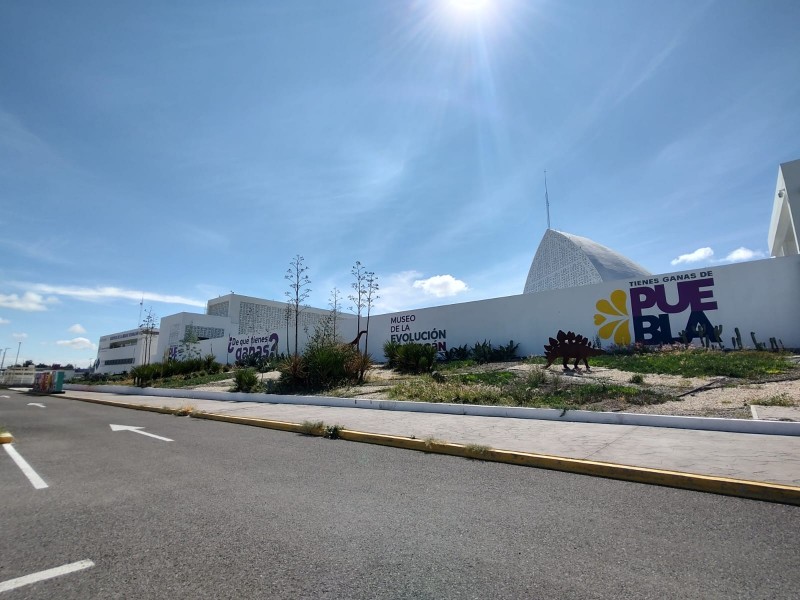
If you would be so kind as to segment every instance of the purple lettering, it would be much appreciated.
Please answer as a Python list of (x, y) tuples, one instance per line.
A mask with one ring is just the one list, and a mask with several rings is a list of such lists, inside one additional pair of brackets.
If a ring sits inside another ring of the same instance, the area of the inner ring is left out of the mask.
[(638, 287), (630, 289), (631, 310), (632, 316), (635, 317), (642, 316), (642, 309), (652, 308), (656, 303), (656, 295), (653, 289), (648, 287)]

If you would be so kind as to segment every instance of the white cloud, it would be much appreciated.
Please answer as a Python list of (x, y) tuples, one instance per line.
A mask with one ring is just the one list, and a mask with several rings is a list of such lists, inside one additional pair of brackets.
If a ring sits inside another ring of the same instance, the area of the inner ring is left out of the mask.
[(410, 270), (383, 277), (381, 282), (380, 297), (374, 305), (378, 312), (396, 312), (421, 308), (435, 304), (436, 299), (457, 294), (468, 289), (465, 283), (454, 278), (450, 275), (436, 276), (424, 279), (421, 272)]
[(670, 264), (674, 265), (692, 263), (708, 260), (712, 258), (714, 254), (713, 250), (709, 247), (704, 247), (698, 249), (691, 253), (681, 255), (677, 258), (672, 260)]
[(20, 296), (17, 294), (0, 294), (0, 307), (8, 308), (31, 312), (47, 310), (47, 305), (57, 303), (58, 299), (52, 296), (45, 298), (41, 294), (32, 292), (27, 292)]
[(452, 275), (438, 275), (425, 279), (420, 279), (413, 282), (413, 288), (422, 289), (426, 294), (441, 298), (453, 296), (468, 290), (466, 283), (453, 277)]
[(75, 324), (68, 328), (68, 331), (75, 334), (84, 334), (86, 333), (86, 329), (81, 325), (76, 323), (77, 324)]
[(10, 320), (6, 319), (0, 317), (0, 325), (5, 325), (10, 323)]
[(132, 290), (108, 286), (85, 287), (71, 286), (57, 286), (46, 284), (21, 284), (20, 287), (27, 287), (36, 292), (74, 298), (80, 300), (92, 302), (113, 299), (123, 299), (139, 301), (143, 299), (146, 301), (188, 305), (198, 307), (206, 307), (206, 302), (176, 295), (169, 295), (138, 290)]
[(96, 345), (88, 339), (84, 337), (77, 337), (70, 340), (62, 340), (56, 341), (56, 344), (60, 346), (66, 346), (76, 350), (85, 349), (96, 349)]
[(744, 247), (740, 247), (728, 254), (723, 260), (725, 262), (738, 262), (751, 260), (764, 257), (764, 253), (761, 251), (754, 251)]
[(26, 333), (12, 333), (12, 336), (15, 340), (20, 341), (24, 340), (28, 338), (28, 334)]

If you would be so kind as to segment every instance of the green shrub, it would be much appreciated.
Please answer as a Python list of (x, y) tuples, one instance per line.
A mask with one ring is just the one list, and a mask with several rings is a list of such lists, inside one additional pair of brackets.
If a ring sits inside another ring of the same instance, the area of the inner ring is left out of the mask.
[(234, 387), (233, 391), (237, 392), (252, 393), (258, 390), (259, 384), (258, 377), (254, 369), (248, 368), (236, 370), (234, 377)]
[(471, 349), (465, 344), (462, 346), (458, 346), (452, 347), (445, 351), (445, 360), (449, 362), (450, 361), (464, 361), (469, 360), (472, 355)]
[(302, 355), (292, 356), (282, 362), (279, 367), (280, 375), (278, 389), (291, 390), (305, 390), (312, 391), (329, 389), (341, 385), (362, 382), (366, 372), (372, 364), (369, 355), (363, 355), (354, 347), (344, 344), (334, 344), (325, 338), (315, 344), (313, 340), (306, 348)]
[(492, 359), (492, 347), (490, 342), (485, 340), (482, 342), (476, 342), (472, 349), (472, 358), (479, 364), (484, 364), (490, 362)]
[(408, 343), (400, 345), (397, 349), (396, 359), (397, 363), (396, 367), (400, 372), (407, 373), (422, 373), (431, 371), (435, 363), (437, 351), (434, 346), (425, 344)]
[(398, 342), (388, 341), (383, 345), (383, 352), (387, 359), (387, 366), (390, 368), (395, 368), (397, 365), (397, 354), (398, 350), (401, 345)]
[(323, 344), (316, 346), (311, 346), (302, 354), (302, 359), (305, 363), (306, 379), (301, 386), (312, 389), (327, 389), (351, 381), (357, 381), (361, 379), (357, 360), (359, 353), (356, 349), (348, 345), (340, 345)]

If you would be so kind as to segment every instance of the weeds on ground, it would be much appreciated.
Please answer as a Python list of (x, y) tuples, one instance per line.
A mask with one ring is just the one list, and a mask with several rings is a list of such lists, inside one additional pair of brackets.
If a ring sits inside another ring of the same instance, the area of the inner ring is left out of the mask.
[(444, 441), (431, 436), (423, 439), (423, 442), (426, 448), (430, 449), (433, 445), (437, 444), (441, 444), (445, 443)]
[(323, 435), (325, 429), (325, 425), (323, 421), (310, 421), (306, 420), (301, 423), (300, 428), (300, 433), (304, 435), (314, 436), (318, 436)]
[(175, 410), (174, 414), (177, 416), (191, 416), (197, 412), (195, 406), (191, 404), (187, 403), (182, 405)]
[[(438, 383), (430, 377), (423, 377), (399, 383), (389, 389), (388, 394), (391, 399), (450, 403), (553, 408), (565, 410), (578, 408), (589, 409), (596, 407), (601, 408), (603, 403), (610, 401), (632, 405), (646, 405), (663, 403), (671, 397), (653, 391), (630, 386), (598, 382), (566, 384), (562, 375), (534, 369), (523, 378), (510, 373), (511, 377), (501, 376), (493, 378), (469, 377), (450, 376), (444, 383)], [(493, 381), (492, 385), (483, 382), (487, 380)], [(479, 375), (498, 375), (488, 373)]]
[(691, 349), (664, 352), (654, 351), (637, 354), (609, 354), (591, 358), (593, 365), (640, 373), (653, 373), (675, 375), (686, 377), (722, 376), (746, 379), (756, 379), (787, 372), (797, 367), (787, 361), (788, 353), (782, 352), (745, 351), (725, 352), (717, 350), (695, 348)]
[(465, 449), (467, 452), (475, 455), (482, 456), (486, 454), (490, 451), (490, 447), (484, 445), (476, 444), (466, 444)]
[(793, 407), (797, 404), (791, 399), (787, 393), (780, 393), (764, 399), (751, 402), (751, 404), (759, 406)]
[(514, 373), (507, 371), (489, 371), (491, 372), (470, 373), (451, 375), (449, 379), (456, 382), (468, 384), (501, 385), (507, 384), (517, 379), (517, 377)]
[(631, 376), (628, 382), (634, 384), (643, 384), (645, 380), (644, 381), (644, 376), (640, 373), (635, 373), (635, 374)]
[(189, 387), (194, 387), (214, 382), (227, 380), (231, 378), (231, 373), (200, 374), (198, 373), (185, 376), (174, 376), (152, 381), (149, 385), (155, 388), (162, 388), (173, 389)]
[(340, 434), (344, 427), (340, 425), (328, 425), (324, 426), (324, 430), (323, 437), (330, 439), (340, 439)]

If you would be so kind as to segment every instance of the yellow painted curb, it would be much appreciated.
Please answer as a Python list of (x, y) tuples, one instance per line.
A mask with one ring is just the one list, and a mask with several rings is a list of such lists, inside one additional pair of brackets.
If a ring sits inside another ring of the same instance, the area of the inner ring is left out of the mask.
[(602, 462), (515, 451), (509, 451), (436, 441), (390, 436), (344, 430), (338, 435), (342, 439), (476, 459), (573, 473), (690, 490), (796, 505), (800, 505), (800, 487), (771, 483), (703, 475)]
[[(339, 439), (406, 449), (559, 471), (717, 494), (800, 506), (800, 487), (771, 483), (695, 474), (540, 454), (501, 450), (474, 445), (465, 445), (433, 440), (428, 440), (339, 429), (338, 434)], [(322, 436), (325, 430), (309, 431), (307, 426), (294, 423), (249, 417), (239, 417), (216, 413), (196, 412), (189, 415), (198, 418), (312, 435)], [(181, 410), (103, 400), (68, 397), (77, 400), (126, 408), (172, 414), (177, 414)]]
[(96, 399), (92, 398), (82, 398), (70, 396), (65, 396), (66, 399), (117, 407), (168, 414), (175, 414), (182, 411), (179, 409), (164, 407), (159, 407), (147, 405), (134, 404), (109, 400)]
[(0, 434), (0, 444), (12, 443), (15, 441), (14, 440), (13, 436), (9, 433), (4, 433)]

